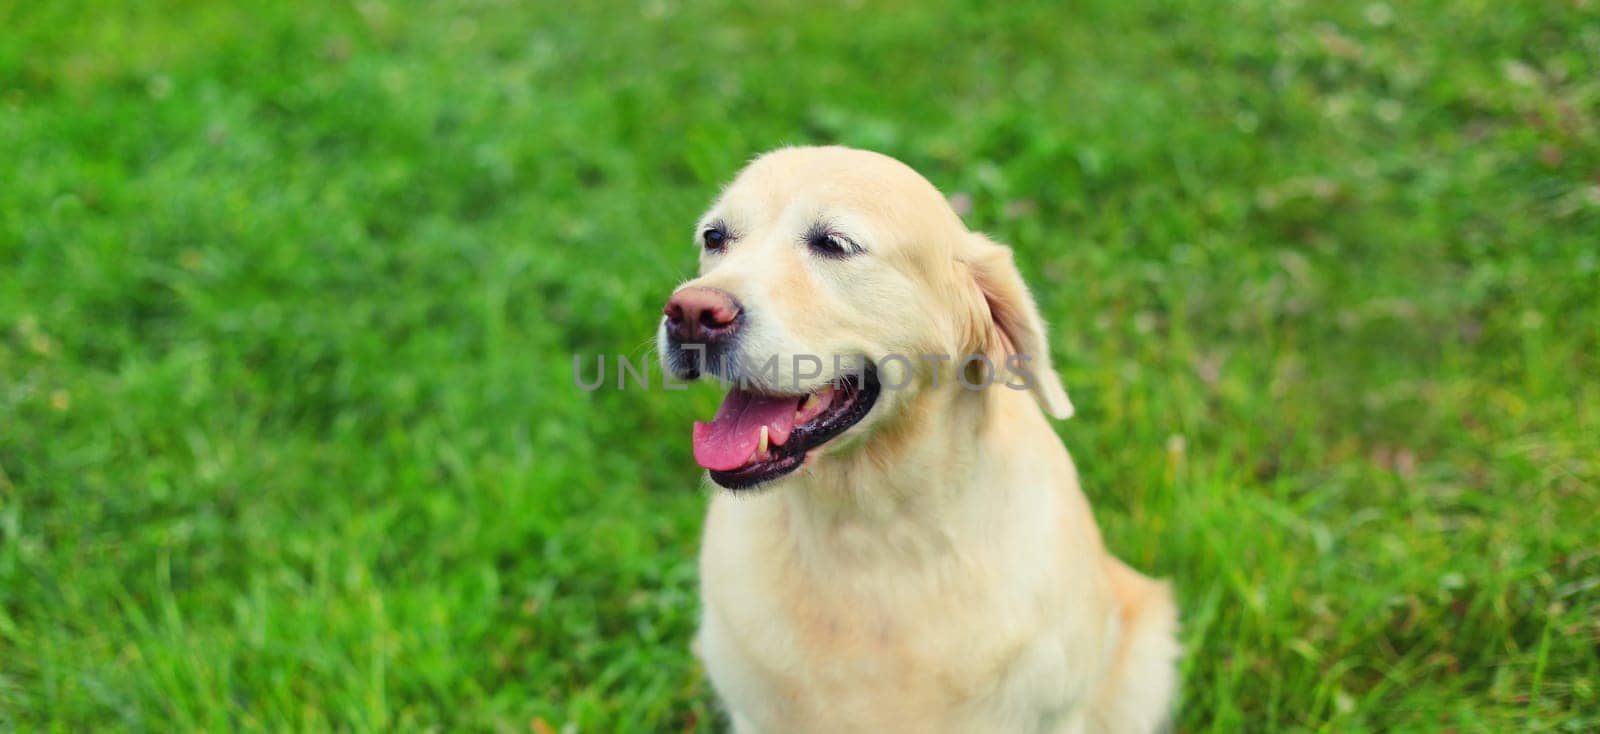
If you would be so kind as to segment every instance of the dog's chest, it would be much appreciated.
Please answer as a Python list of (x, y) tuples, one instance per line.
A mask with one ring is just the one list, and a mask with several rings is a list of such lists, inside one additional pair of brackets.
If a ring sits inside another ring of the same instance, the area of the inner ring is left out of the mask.
[[(709, 615), (701, 631), (702, 654), (715, 685), (732, 710), (758, 724), (757, 731), (923, 731), (1057, 731), (1086, 691), (1068, 658), (1069, 644), (1058, 635), (1042, 634), (1030, 640), (1008, 640), (1006, 646), (989, 644), (980, 636), (957, 637), (953, 632), (930, 632), (924, 627), (866, 631), (840, 624), (823, 639), (811, 638), (815, 646), (784, 644), (779, 619), (769, 626), (767, 638), (742, 635), (738, 629)], [(908, 640), (909, 634), (941, 634), (941, 639)]]
[(871, 563), (819, 573), (776, 551), (769, 541), (727, 526), (709, 532), (701, 569), (704, 609), (700, 649), (717, 690), (733, 709), (760, 725), (759, 730), (834, 731), (1050, 731), (1060, 729), (1101, 664), (1103, 621), (1075, 617), (1088, 614), (1044, 574), (989, 567), (980, 559), (953, 557), (947, 561), (882, 568)]

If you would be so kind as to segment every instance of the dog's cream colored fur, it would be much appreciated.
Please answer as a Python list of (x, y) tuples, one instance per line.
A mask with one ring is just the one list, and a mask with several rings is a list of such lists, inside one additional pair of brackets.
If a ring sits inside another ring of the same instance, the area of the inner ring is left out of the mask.
[[(1027, 354), (1034, 384), (1031, 393), (999, 386), (977, 391), (962, 388), (949, 364), (937, 375), (933, 362), (918, 360), (908, 389), (885, 390), (867, 418), (818, 450), (805, 467), (761, 490), (713, 493), (700, 558), (703, 613), (697, 648), (738, 732), (1150, 732), (1166, 724), (1176, 690), (1176, 610), (1167, 584), (1141, 576), (1105, 551), (1074, 467), (1045, 416), (1066, 418), (1073, 410), (1050, 364), (1045, 328), (1006, 248), (968, 230), (934, 187), (907, 166), (879, 154), (833, 147), (781, 149), (757, 159), (736, 178), (702, 222), (723, 221), (735, 237), (722, 253), (705, 253), (694, 285), (721, 288), (741, 300), (746, 313), (739, 353), (756, 362), (778, 353), (782, 388), (792, 393), (791, 354), (869, 356), (986, 353), (1000, 366), (1009, 353)], [(817, 220), (853, 238), (866, 253), (842, 260), (818, 257), (801, 240)], [(816, 389), (829, 375), (799, 385)]]

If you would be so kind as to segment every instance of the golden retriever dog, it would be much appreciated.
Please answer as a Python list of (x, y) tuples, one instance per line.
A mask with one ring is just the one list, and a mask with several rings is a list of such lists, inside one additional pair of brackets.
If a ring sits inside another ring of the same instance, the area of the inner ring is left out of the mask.
[(1072, 462), (1049, 422), (1074, 412), (1051, 362), (1047, 330), (1007, 248), (967, 229), (939, 191), (911, 168), (885, 155), (839, 147), (784, 148), (757, 158), (730, 184), (698, 225), (699, 276), (677, 288), (666, 305), (658, 339), (664, 366), (679, 378), (716, 377), (730, 389), (716, 417), (693, 428), (694, 455), (714, 483), (700, 557), (702, 618), (695, 646), (737, 732), (1153, 732), (1168, 725), (1177, 689), (1176, 609), (1169, 586), (1131, 570), (1105, 550)]

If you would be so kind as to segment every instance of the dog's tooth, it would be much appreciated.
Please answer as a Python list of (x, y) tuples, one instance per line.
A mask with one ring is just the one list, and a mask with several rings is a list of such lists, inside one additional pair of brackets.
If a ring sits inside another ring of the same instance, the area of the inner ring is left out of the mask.
[(768, 451), (769, 441), (769, 426), (761, 426), (759, 441), (757, 450), (758, 454), (764, 454)]
[(800, 405), (796, 412), (797, 416), (803, 415), (809, 410), (814, 409), (820, 400), (815, 392), (808, 395)]

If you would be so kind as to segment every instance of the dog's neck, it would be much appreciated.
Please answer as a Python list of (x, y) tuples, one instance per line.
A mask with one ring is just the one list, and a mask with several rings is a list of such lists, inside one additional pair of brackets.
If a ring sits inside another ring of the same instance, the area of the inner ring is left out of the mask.
[(899, 556), (945, 553), (963, 531), (981, 523), (977, 517), (1017, 498), (992, 496), (990, 489), (1007, 484), (994, 481), (993, 472), (1027, 464), (1030, 444), (987, 427), (1001, 425), (1049, 432), (1048, 424), (1028, 393), (1005, 389), (970, 391), (958, 388), (926, 392), (913, 397), (890, 422), (876, 429), (865, 443), (840, 456), (828, 456), (781, 488), (790, 531), (797, 543), (822, 553), (866, 556), (886, 552)]

